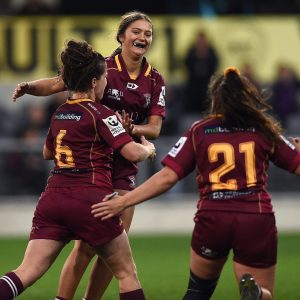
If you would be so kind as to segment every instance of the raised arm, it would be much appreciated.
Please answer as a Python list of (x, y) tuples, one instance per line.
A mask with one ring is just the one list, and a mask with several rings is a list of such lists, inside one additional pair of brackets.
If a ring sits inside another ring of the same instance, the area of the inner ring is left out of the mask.
[(38, 80), (27, 82), (23, 82), (17, 85), (12, 95), (12, 100), (15, 101), (20, 97), (24, 95), (24, 94), (28, 94), (38, 96), (47, 96), (66, 90), (64, 82), (60, 76), (56, 76), (56, 77), (40, 79)]
[(104, 198), (103, 202), (101, 202), (92, 206), (92, 213), (95, 217), (99, 217), (103, 220), (107, 219), (116, 215), (128, 207), (136, 205), (161, 194), (168, 190), (175, 185), (178, 180), (177, 174), (169, 167), (165, 166), (164, 168), (155, 174), (142, 184), (132, 191), (123, 196), (118, 196), (111, 200), (109, 200), (109, 195)]

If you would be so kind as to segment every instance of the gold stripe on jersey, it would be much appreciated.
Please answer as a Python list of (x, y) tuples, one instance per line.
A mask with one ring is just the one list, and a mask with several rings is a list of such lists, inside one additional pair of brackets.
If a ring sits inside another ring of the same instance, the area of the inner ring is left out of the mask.
[(152, 66), (149, 64), (148, 63), (148, 67), (144, 75), (145, 75), (145, 77), (149, 76)]
[(84, 102), (89, 101), (94, 102), (93, 100), (85, 98), (81, 98), (83, 99), (70, 99), (66, 100), (66, 103), (71, 104), (77, 104), (81, 102)]
[(119, 71), (120, 71), (121, 73), (122, 69), (119, 59), (119, 55), (116, 55), (115, 58), (116, 63)]
[(93, 171), (92, 172), (92, 184), (95, 184), (95, 169), (92, 160), (93, 147), (95, 142), (98, 141), (100, 141), (100, 138), (97, 131), (96, 121), (94, 116), (92, 112), (86, 107), (79, 103), (77, 104), (80, 106), (88, 112), (91, 116), (93, 120), (93, 123), (95, 131), (95, 135), (94, 140), (90, 149), (90, 159), (91, 167)]

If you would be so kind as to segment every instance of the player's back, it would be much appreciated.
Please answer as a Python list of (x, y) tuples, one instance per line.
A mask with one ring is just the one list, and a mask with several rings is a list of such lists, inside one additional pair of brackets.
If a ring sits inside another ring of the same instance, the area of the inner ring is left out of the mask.
[(59, 174), (63, 175), (50, 182), (55, 185), (64, 185), (63, 181), (67, 180), (69, 184), (77, 184), (84, 185), (102, 183), (100, 184), (110, 185), (110, 176), (112, 155), (113, 151), (112, 147), (108, 145), (99, 133), (99, 120), (112, 114), (113, 112), (103, 106), (88, 99), (82, 99), (78, 100), (69, 100), (58, 108), (52, 117), (51, 126), (49, 132), (50, 140), (53, 144), (53, 152), (55, 156), (55, 162), (54, 175)]
[(194, 124), (191, 130), (192, 137), (196, 158), (198, 186), (202, 200), (241, 200), (256, 201), (260, 198), (264, 198), (269, 202), (269, 196), (266, 190), (267, 171), (269, 163), (269, 159), (272, 154), (273, 149), (272, 144), (265, 139), (263, 135), (254, 128), (233, 128), (229, 129), (222, 126), (218, 118), (211, 118)]

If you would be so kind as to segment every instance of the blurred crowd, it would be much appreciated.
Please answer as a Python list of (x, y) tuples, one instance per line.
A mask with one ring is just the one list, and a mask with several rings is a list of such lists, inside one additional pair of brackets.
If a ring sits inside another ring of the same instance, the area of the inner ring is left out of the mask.
[(64, 14), (122, 14), (126, 11), (137, 9), (147, 12), (149, 14), (198, 14), (204, 16), (236, 14), (296, 14), (300, 12), (300, 0), (266, 0), (262, 1), (256, 0), (228, 0), (224, 1), (220, 0), (164, 0), (159, 2), (159, 5), (155, 5), (151, 2), (135, 0), (127, 1), (121, 1), (115, 0), (115, 6), (113, 3), (114, 1), (101, 1), (87, 0), (83, 2), (79, 0), (1, 0), (0, 5), (0, 14)]

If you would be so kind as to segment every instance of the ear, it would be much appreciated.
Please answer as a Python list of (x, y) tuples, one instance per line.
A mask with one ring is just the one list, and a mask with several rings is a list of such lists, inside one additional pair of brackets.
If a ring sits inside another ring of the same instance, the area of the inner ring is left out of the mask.
[(97, 81), (98, 80), (94, 77), (92, 80), (92, 88), (95, 88)]
[(121, 43), (121, 45), (124, 41), (124, 34), (122, 34), (119, 36), (119, 40)]

